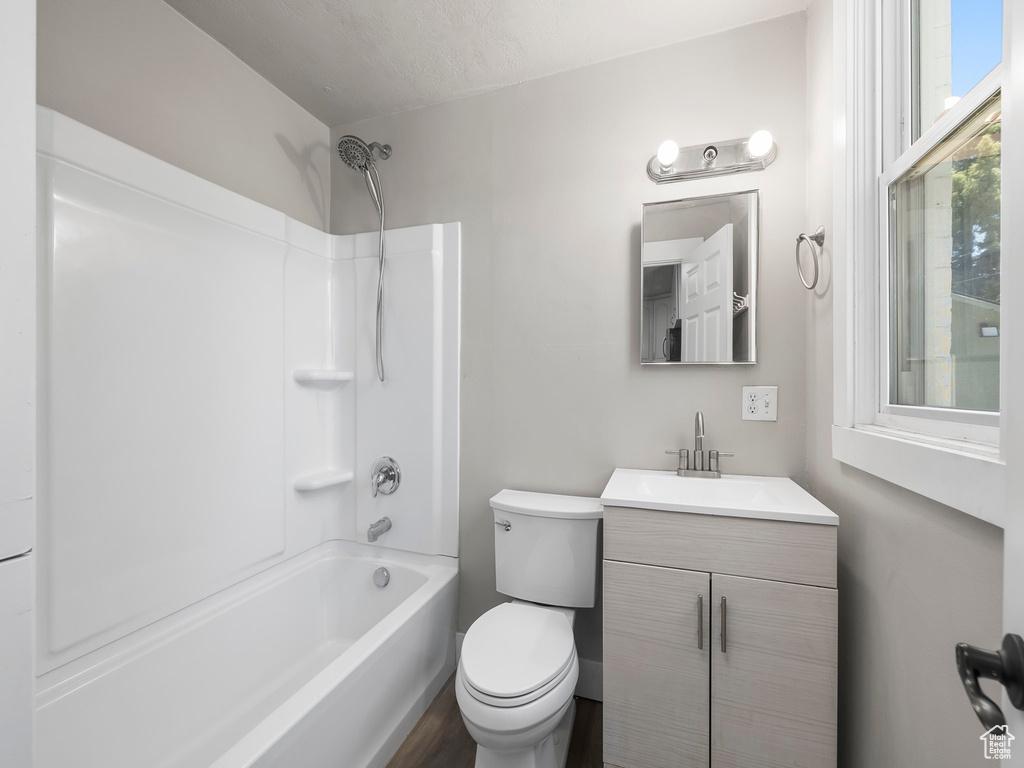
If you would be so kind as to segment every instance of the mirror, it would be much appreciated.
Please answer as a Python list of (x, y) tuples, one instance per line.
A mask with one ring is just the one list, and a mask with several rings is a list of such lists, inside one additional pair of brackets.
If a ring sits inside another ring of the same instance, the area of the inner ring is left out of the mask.
[(647, 204), (643, 206), (641, 237), (641, 364), (747, 364), (756, 362), (755, 320), (758, 237), (758, 191), (747, 191), (733, 194)]

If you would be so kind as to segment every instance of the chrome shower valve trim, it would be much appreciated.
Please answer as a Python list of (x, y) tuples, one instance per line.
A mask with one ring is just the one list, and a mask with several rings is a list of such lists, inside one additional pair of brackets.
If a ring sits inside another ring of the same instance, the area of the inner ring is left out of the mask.
[(401, 479), (401, 470), (396, 460), (388, 456), (380, 457), (374, 464), (370, 476), (372, 497), (376, 498), (378, 494), (388, 495), (392, 494), (398, 489)]

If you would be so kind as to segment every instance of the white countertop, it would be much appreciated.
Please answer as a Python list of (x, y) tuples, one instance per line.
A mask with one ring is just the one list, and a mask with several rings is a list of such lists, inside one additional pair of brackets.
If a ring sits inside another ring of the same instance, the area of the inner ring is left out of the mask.
[(601, 503), (606, 506), (633, 507), (665, 511), (830, 525), (839, 525), (839, 517), (789, 478), (736, 475), (724, 475), (720, 478), (681, 478), (673, 471), (644, 470), (616, 468), (601, 495)]

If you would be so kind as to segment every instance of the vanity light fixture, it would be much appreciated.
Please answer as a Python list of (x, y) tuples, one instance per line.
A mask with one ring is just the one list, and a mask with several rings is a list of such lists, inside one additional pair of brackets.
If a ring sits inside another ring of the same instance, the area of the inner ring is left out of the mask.
[(759, 130), (748, 138), (680, 148), (675, 142), (668, 140), (660, 145), (656, 155), (650, 159), (647, 165), (647, 172), (650, 179), (659, 184), (720, 175), (762, 170), (772, 163), (777, 155), (777, 148), (771, 133), (766, 130)]

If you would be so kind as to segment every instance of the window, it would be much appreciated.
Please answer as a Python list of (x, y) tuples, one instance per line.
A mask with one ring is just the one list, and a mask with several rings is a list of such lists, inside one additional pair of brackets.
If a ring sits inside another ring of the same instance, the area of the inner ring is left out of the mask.
[(911, 87), (911, 141), (917, 141), (926, 130), (1001, 63), (1002, 57), (1002, 0), (913, 0), (910, 5)]
[(837, 273), (835, 314), (837, 391), (833, 454), (837, 459), (998, 524), (1003, 504), (1000, 436), (1002, 333), (1002, 242), (1013, 223), (1003, 220), (1003, 91), (1010, 79), (1004, 60), (1003, 0), (844, 0), (852, 12), (837, 60), (847, 85), (842, 104), (848, 133), (840, 137), (847, 160), (836, 181), (834, 203), (843, 216), (838, 229), (851, 264), (845, 276)]
[(989, 445), (998, 445), (1000, 314), (1000, 229), (1002, 0), (887, 0), (896, 19), (909, 20), (889, 46), (888, 60), (903, 66), (882, 67), (883, 105), (880, 134), (890, 139), (879, 175), (879, 196), (884, 206), (878, 223), (881, 261), (878, 273), (884, 293), (881, 297), (878, 424)]
[(1001, 113), (999, 96), (995, 96), (889, 186), (889, 289), (890, 323), (889, 402), (893, 404), (997, 413), (999, 409), (1000, 229), (1000, 175)]

